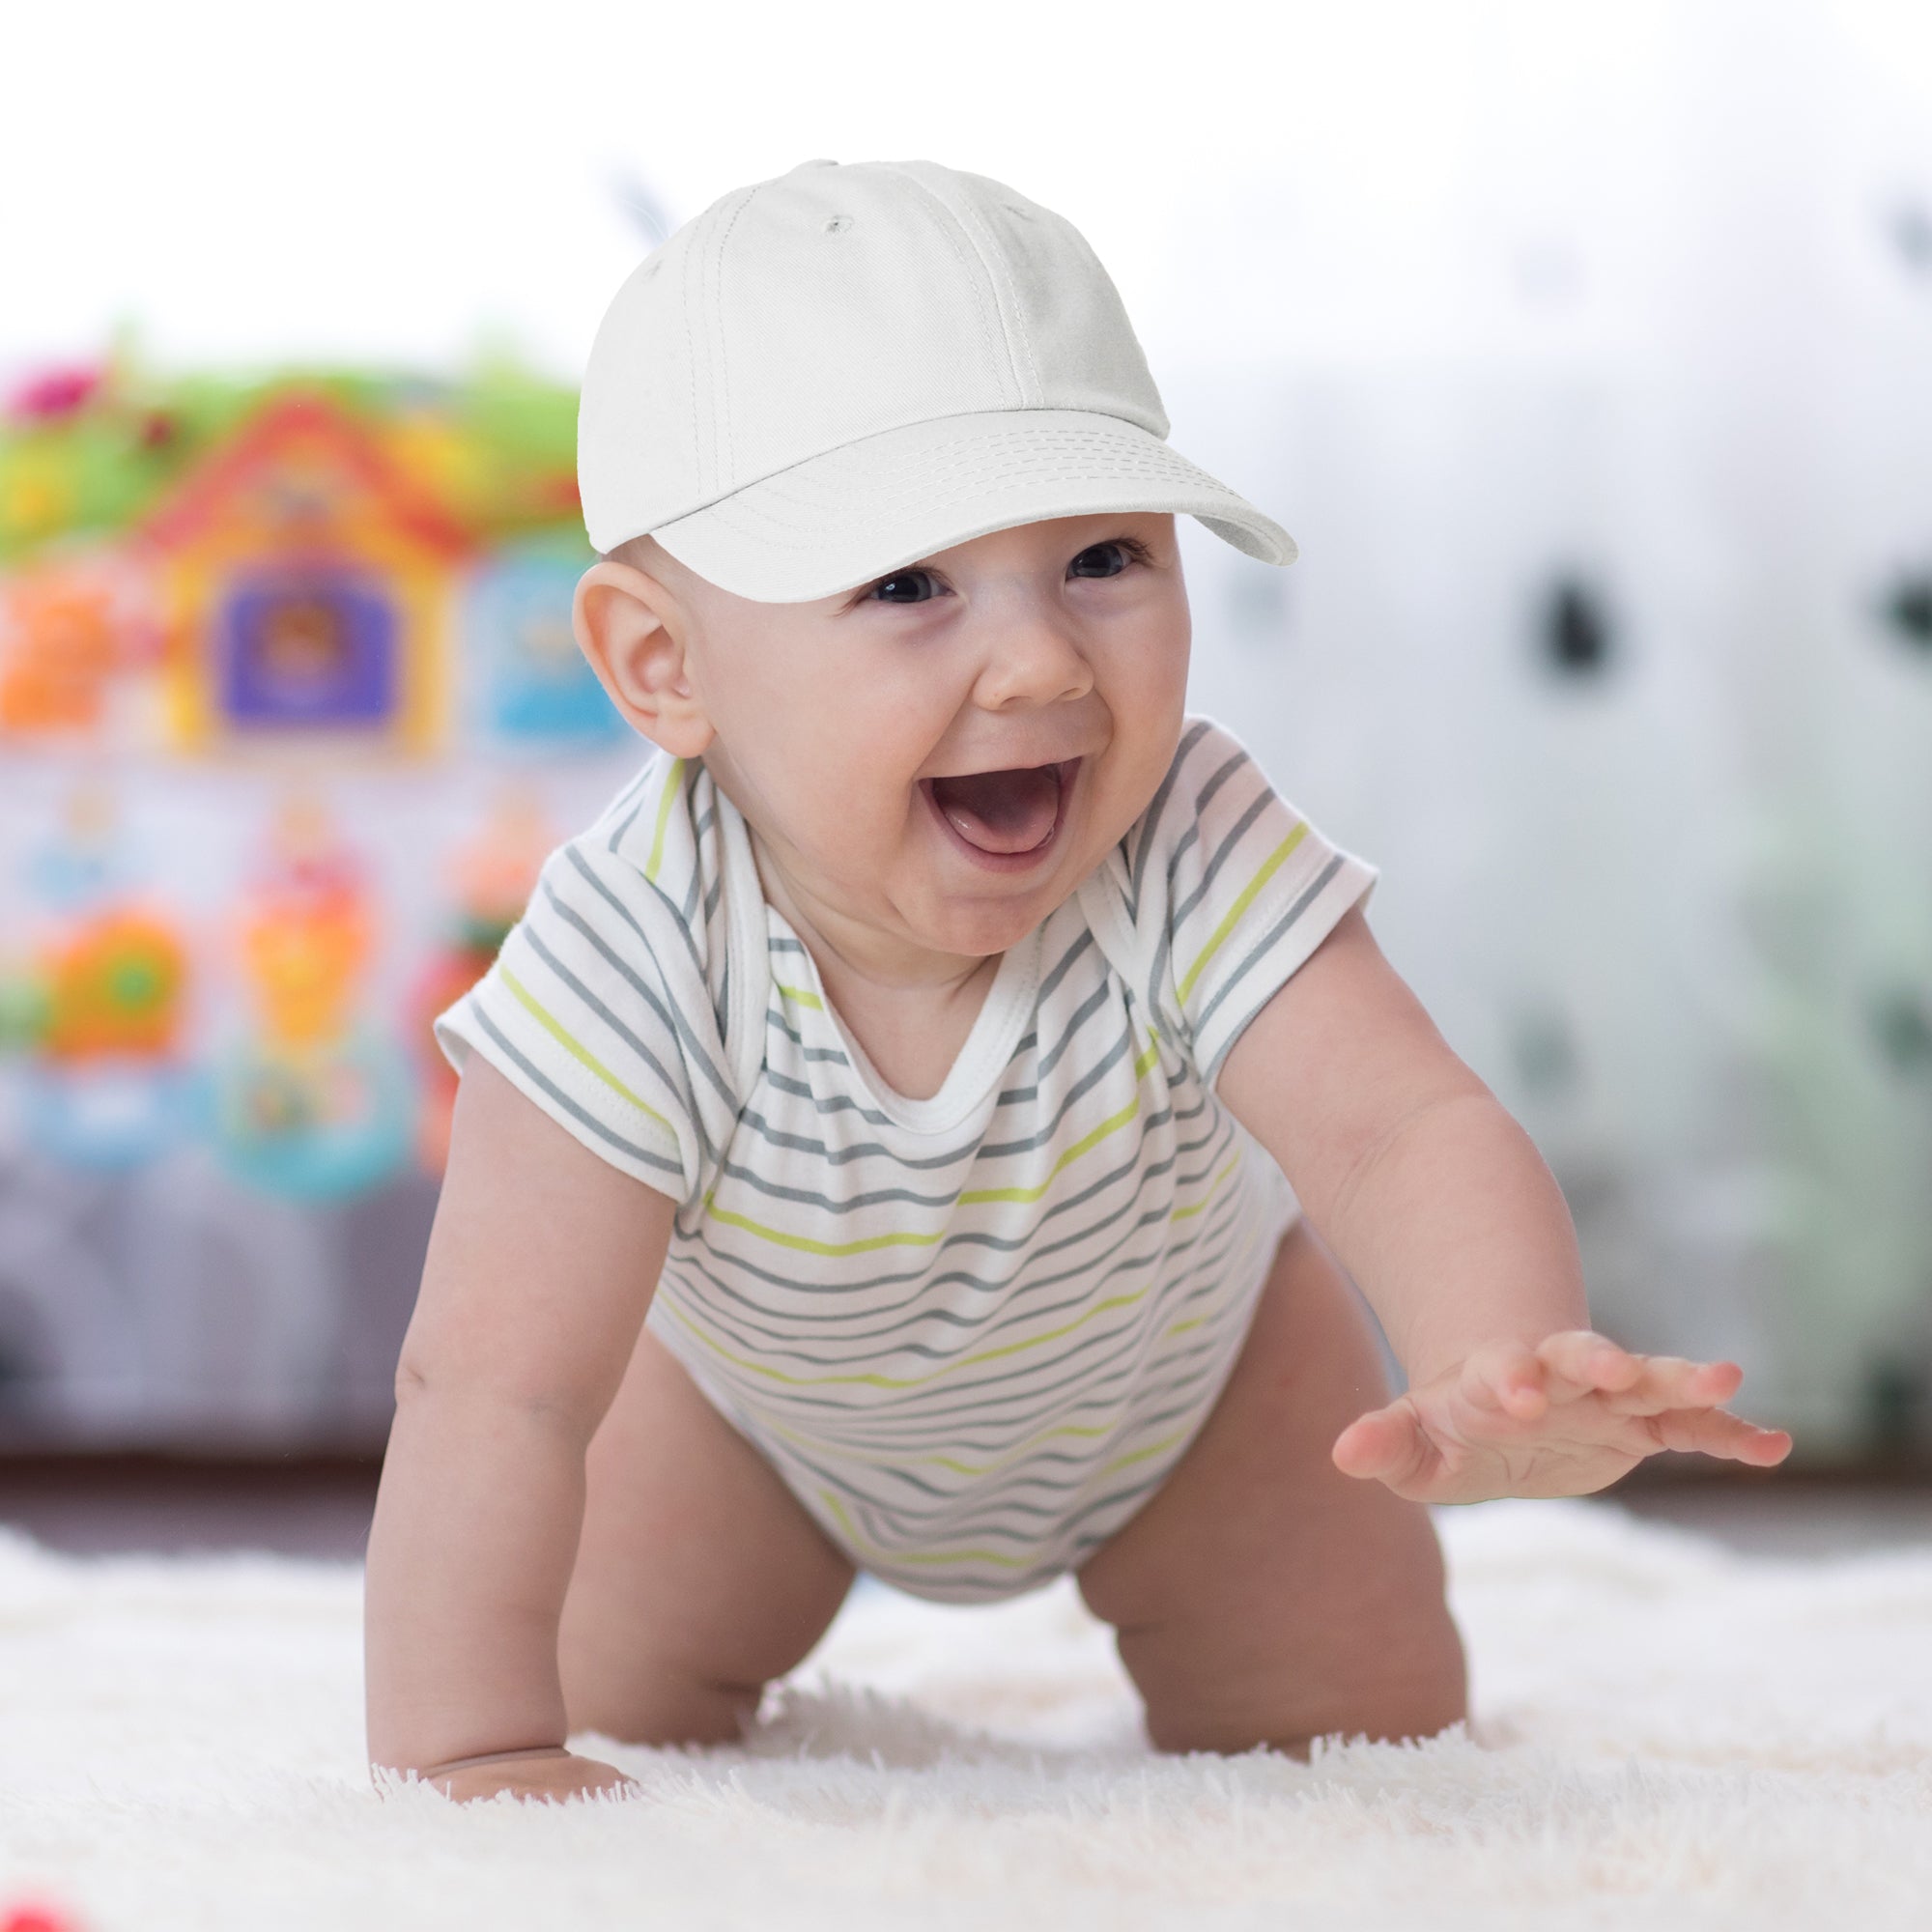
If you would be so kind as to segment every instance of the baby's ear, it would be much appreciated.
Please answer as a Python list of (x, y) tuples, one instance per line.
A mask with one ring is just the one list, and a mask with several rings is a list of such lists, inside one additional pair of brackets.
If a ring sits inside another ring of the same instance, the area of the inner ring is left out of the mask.
[(632, 565), (608, 559), (593, 565), (579, 581), (574, 598), (573, 630), (581, 649), (616, 707), (638, 731), (677, 757), (695, 757), (702, 753), (716, 734), (689, 680), (686, 660), (687, 618), (672, 592), (661, 582)]

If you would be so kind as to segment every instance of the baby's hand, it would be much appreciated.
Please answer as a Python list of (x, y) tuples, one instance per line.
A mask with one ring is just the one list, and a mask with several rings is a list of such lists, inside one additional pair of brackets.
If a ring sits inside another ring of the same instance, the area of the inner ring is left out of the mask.
[(1552, 1335), (1534, 1348), (1516, 1342), (1492, 1344), (1386, 1406), (1359, 1417), (1338, 1438), (1331, 1453), (1337, 1467), (1350, 1476), (1378, 1479), (1402, 1496), (1430, 1503), (1465, 1503), (1502, 1496), (1547, 1497), (1591, 1493), (1615, 1482), (1639, 1461), (1662, 1450), (1692, 1451), (1767, 1467), (1782, 1461), (1792, 1446), (1788, 1434), (1753, 1426), (1721, 1408), (1744, 1379), (1738, 1365), (1631, 1354), (1596, 1332), (1574, 1331)]
[(520, 1798), (558, 1802), (598, 1791), (633, 1788), (636, 1781), (607, 1763), (562, 1751), (553, 1756), (519, 1757), (493, 1764), (474, 1765), (449, 1772), (425, 1774), (423, 1778), (457, 1803), (468, 1803), (507, 1793)]

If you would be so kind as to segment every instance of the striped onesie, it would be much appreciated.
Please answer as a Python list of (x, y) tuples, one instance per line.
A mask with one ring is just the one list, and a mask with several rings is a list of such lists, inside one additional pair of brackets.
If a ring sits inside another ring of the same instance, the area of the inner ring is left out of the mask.
[(1214, 1097), (1214, 1079), (1238, 1033), (1377, 878), (1286, 806), (1235, 737), (1206, 718), (1187, 719), (1170, 770), (1143, 817), (1067, 901), (1006, 954), (963, 1049), (937, 1094), (911, 1100), (888, 1087), (827, 1002), (810, 953), (761, 892), (745, 820), (699, 764), (655, 756), (589, 829), (557, 849), (489, 975), (436, 1022), (440, 1047), (458, 1068), (474, 1049), (595, 1153), (676, 1201), (673, 1234), (647, 1321), (719, 1410), (761, 1452), (833, 1541), (862, 1568), (920, 1596), (967, 1603), (1016, 1594), (1078, 1565), (1154, 1492), (1206, 1420), (1238, 1353), (1256, 1298), (1297, 1206), (1278, 1168)]

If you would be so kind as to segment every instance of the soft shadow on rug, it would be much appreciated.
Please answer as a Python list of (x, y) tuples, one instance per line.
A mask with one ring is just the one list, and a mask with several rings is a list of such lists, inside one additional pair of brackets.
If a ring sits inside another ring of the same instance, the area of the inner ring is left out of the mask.
[(548, 1928), (984, 1928), (1511, 1927), (1922, 1927), (1932, 1917), (1932, 1549), (1806, 1565), (1733, 1557), (1696, 1539), (1580, 1504), (1501, 1504), (1444, 1516), (1457, 1606), (1474, 1661), (1474, 1732), (1409, 1748), (1334, 1744), (1306, 1766), (1272, 1757), (1164, 1760), (1149, 1752), (1109, 1642), (1065, 1587), (991, 1610), (944, 1609), (867, 1591), (744, 1747), (691, 1755), (593, 1747), (641, 1778), (640, 1795), (592, 1805), (455, 1807), (418, 1787), (378, 1799), (360, 1766), (359, 1573), (261, 1558), (73, 1560), (0, 1533), (0, 1913), (26, 1894), (65, 1903), (87, 1932)]

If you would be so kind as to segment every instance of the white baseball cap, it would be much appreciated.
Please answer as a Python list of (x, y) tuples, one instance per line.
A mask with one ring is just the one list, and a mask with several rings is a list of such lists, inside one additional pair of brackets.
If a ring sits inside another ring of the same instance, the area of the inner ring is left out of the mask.
[(1047, 518), (1126, 510), (1187, 512), (1241, 552), (1275, 565), (1293, 561), (1297, 547), (1280, 526), (1166, 445), (1169, 421), (1116, 288), (1084, 237), (1065, 219), (997, 182), (923, 160), (843, 164), (820, 158), (723, 197), (673, 234), (622, 285), (598, 329), (583, 379), (579, 418), (579, 478), (587, 535), (600, 554), (646, 532), (703, 579), (753, 601), (804, 602), (854, 587), (980, 534)]

